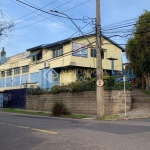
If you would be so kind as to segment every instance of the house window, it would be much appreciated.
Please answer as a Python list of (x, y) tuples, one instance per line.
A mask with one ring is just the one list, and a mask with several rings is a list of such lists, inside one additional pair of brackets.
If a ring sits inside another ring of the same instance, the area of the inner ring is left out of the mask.
[(53, 50), (53, 57), (58, 57), (62, 55), (63, 55), (63, 48), (58, 48), (60, 49)]
[(91, 49), (91, 57), (97, 58), (96, 57), (96, 49)]
[(20, 68), (14, 68), (14, 75), (20, 74)]
[(1, 71), (1, 77), (5, 77), (5, 71)]
[(8, 69), (10, 70), (7, 70), (7, 76), (11, 76), (12, 74), (12, 69)]
[(22, 73), (26, 73), (29, 72), (29, 66), (27, 65), (28, 66), (23, 66), (22, 69)]
[(33, 59), (31, 60), (35, 61), (43, 59), (42, 58), (42, 51), (41, 51), (38, 53), (34, 56), (33, 55)]
[[(96, 57), (96, 49), (91, 49), (91, 57), (97, 58)], [(104, 59), (104, 50), (102, 48), (101, 54), (101, 58)]]

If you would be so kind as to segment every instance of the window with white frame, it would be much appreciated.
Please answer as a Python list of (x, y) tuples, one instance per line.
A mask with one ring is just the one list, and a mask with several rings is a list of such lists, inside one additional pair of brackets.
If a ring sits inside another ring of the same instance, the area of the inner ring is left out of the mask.
[(31, 60), (35, 61), (43, 59), (42, 58), (42, 51), (41, 51), (38, 53), (34, 56), (33, 55), (33, 59)]
[(19, 68), (14, 68), (14, 75), (20, 74), (20, 68), (18, 67)]
[(29, 66), (27, 65), (28, 66), (23, 66), (22, 69), (22, 73), (26, 73), (29, 72)]
[(53, 57), (58, 57), (62, 55), (63, 55), (63, 48), (59, 48), (54, 50), (53, 51)]
[(10, 69), (5, 72), (7, 72), (7, 76), (11, 76), (12, 74), (12, 69)]
[(5, 71), (1, 71), (1, 77), (5, 77)]

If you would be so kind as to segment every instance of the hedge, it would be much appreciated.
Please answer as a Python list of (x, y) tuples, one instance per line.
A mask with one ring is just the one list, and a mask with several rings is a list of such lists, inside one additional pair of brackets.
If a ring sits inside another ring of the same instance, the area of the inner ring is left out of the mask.
[[(96, 91), (96, 79), (94, 78), (91, 79), (86, 81), (78, 81), (70, 83), (66, 85), (56, 85), (51, 88), (51, 90), (49, 89), (35, 88), (37, 89), (28, 89), (27, 94), (46, 94), (44, 93), (51, 94), (55, 94), (67, 92), (73, 92), (71, 93), (75, 92), (88, 91)], [(123, 90), (124, 88), (124, 83), (122, 82), (115, 82), (115, 78), (117, 77), (111, 77), (104, 79), (104, 90)], [(131, 90), (131, 83), (126, 82), (126, 90)]]

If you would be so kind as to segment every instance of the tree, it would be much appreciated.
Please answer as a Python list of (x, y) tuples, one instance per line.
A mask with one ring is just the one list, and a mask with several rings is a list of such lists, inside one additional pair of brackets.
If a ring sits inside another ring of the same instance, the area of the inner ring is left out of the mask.
[(126, 51), (127, 57), (131, 64), (134, 69), (138, 75), (145, 78), (146, 86), (146, 90), (148, 90), (149, 86), (149, 82), (150, 64), (150, 11), (145, 11), (138, 19), (134, 28), (133, 35), (133, 37), (128, 40), (126, 46)]
[(12, 33), (14, 25), (14, 23), (9, 14), (6, 12), (5, 13), (0, 10), (0, 41), (5, 40), (3, 39), (8, 39), (12, 37)]

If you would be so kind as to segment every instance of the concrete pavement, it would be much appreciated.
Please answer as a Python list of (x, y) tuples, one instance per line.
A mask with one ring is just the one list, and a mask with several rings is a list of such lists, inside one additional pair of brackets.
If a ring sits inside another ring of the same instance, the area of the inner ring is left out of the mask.
[[(72, 119), (60, 118), (46, 117), (26, 115), (14, 114), (0, 112), (0, 149), (3, 150), (47, 150), (108, 150), (149, 150), (150, 144), (150, 119), (131, 120), (123, 121), (109, 121), (87, 120)], [(58, 134), (53, 134), (49, 132), (55, 132)], [(32, 130), (36, 128), (38, 130)], [(44, 131), (50, 131), (48, 132), (42, 132)]]

